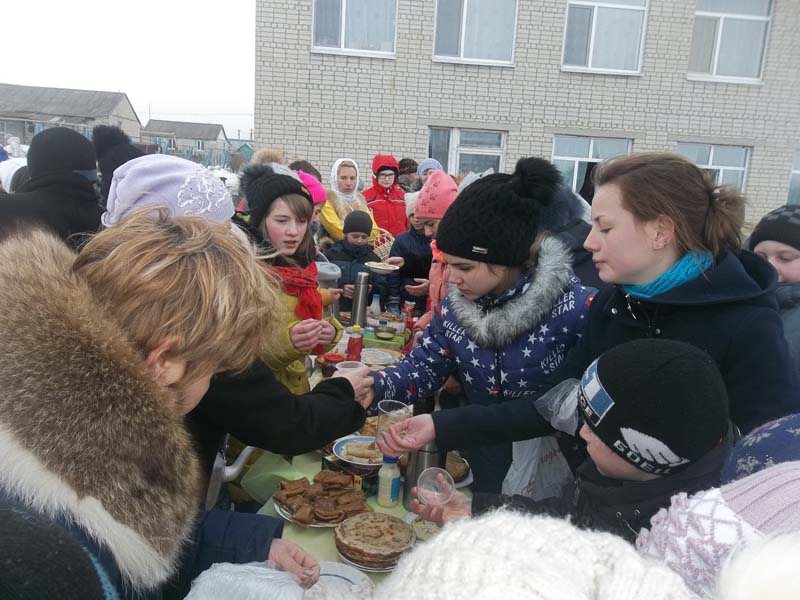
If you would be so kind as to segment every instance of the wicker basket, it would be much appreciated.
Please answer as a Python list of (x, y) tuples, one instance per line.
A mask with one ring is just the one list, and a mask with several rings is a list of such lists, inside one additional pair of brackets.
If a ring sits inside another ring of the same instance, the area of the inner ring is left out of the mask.
[(389, 256), (395, 238), (391, 233), (378, 227), (379, 235), (371, 239), (369, 243), (374, 253), (378, 256), (381, 261), (385, 261)]

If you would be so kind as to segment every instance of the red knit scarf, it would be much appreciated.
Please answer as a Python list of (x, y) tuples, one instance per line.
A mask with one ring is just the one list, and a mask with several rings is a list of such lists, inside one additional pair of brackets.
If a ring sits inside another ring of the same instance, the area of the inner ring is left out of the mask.
[(298, 299), (294, 313), (300, 320), (311, 319), (321, 320), (323, 312), (322, 297), (318, 290), (317, 267), (315, 262), (311, 262), (306, 268), (276, 266), (272, 268), (280, 278), (283, 292)]

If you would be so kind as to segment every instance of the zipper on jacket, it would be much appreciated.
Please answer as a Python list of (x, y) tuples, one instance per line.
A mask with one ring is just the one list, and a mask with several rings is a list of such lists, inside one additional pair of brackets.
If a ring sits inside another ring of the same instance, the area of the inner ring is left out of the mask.
[(494, 367), (495, 373), (496, 383), (493, 387), (492, 393), (497, 397), (502, 398), (504, 397), (503, 389), (502, 384), (502, 372), (501, 355), (500, 350), (496, 350), (495, 353)]

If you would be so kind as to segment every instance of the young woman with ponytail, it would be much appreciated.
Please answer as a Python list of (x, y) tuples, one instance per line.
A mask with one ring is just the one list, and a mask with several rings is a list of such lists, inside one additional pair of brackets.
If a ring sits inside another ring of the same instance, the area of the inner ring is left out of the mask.
[(549, 380), (546, 392), (516, 401), (484, 406), (474, 405), (415, 418), (400, 425), (386, 437), (385, 451), (404, 451), (420, 447), (435, 437), (441, 446), (458, 447), (527, 439), (552, 433), (551, 423), (569, 434), (576, 433), (579, 379), (586, 368), (610, 347), (639, 338), (661, 338), (687, 342), (706, 351), (716, 361), (727, 387), (732, 421), (744, 434), (765, 422), (800, 410), (800, 397), (776, 302), (777, 275), (766, 262), (751, 252), (740, 250), (745, 198), (731, 188), (714, 186), (702, 170), (678, 154), (648, 153), (612, 159), (599, 165), (593, 175), (596, 190), (592, 207), (592, 229), (584, 245), (592, 254), (601, 279), (608, 284), (594, 299), (581, 340)]

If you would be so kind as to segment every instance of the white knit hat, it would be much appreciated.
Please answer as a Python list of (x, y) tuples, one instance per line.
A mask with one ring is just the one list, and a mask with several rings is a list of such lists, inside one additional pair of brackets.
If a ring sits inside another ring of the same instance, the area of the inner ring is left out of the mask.
[(482, 517), (449, 524), (437, 536), (422, 544), (402, 559), (396, 569), (376, 590), (375, 600), (397, 600), (411, 598), (418, 600), (465, 600), (488, 599), (541, 600), (686, 600), (694, 598), (678, 576), (665, 567), (639, 556), (633, 547), (620, 538), (611, 534), (579, 530), (565, 520), (498, 511)]
[(415, 192), (411, 193), (405, 193), (405, 200), (406, 215), (409, 219), (413, 213), (414, 214), (417, 201), (418, 200), (419, 192)]

